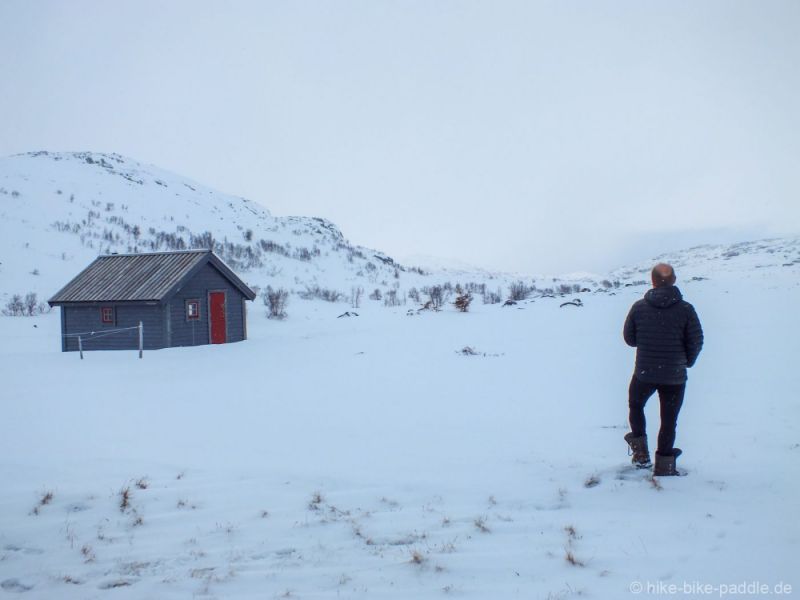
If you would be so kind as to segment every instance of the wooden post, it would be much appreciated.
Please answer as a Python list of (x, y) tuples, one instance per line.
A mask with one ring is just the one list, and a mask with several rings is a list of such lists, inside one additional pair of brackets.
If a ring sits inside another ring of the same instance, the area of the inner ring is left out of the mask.
[(79, 335), (78, 337), (78, 342), (80, 358), (82, 361), (84, 357), (83, 354), (82, 343), (82, 339)]
[(143, 324), (140, 320), (138, 327), (139, 339), (139, 358), (141, 359), (143, 355)]

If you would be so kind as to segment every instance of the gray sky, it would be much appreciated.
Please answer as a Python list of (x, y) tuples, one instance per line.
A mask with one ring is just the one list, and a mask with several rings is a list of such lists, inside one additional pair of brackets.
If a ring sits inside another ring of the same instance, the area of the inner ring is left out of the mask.
[(399, 256), (422, 254), (452, 257), (481, 266), (534, 272), (603, 269), (689, 245), (800, 232), (800, 1), (583, 2), (425, 1), (247, 2), (108, 2), (1, 0), (0, 11), (0, 155), (41, 149), (119, 152), (194, 178), (207, 185), (261, 202), (275, 214), (323, 215), (339, 225), (350, 240)]

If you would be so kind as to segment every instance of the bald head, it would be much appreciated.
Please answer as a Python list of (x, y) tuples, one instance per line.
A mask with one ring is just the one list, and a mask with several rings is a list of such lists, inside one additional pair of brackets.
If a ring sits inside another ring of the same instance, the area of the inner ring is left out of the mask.
[(652, 269), (651, 276), (653, 287), (656, 288), (667, 286), (674, 285), (676, 281), (675, 271), (671, 265), (664, 263), (659, 263)]

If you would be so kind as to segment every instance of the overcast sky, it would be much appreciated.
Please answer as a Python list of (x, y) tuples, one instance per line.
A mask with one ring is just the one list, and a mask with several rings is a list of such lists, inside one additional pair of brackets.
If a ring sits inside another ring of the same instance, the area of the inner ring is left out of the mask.
[(689, 245), (800, 233), (800, 1), (574, 2), (437, 1), (202, 2), (106, 2), (2, 0), (0, 7), (0, 155), (43, 149), (117, 152), (169, 169), (221, 190), (256, 200), (278, 215), (322, 216), (333, 220), (350, 240), (402, 257), (419, 254), (452, 257), (481, 266), (531, 272), (599, 270)]

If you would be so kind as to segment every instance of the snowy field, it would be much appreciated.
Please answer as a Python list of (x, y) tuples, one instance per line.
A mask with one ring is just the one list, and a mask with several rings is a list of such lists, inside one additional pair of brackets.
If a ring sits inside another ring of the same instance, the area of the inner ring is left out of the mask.
[[(634, 354), (620, 339), (624, 316), (645, 287), (622, 288), (617, 294), (581, 294), (585, 306), (558, 308), (563, 298), (542, 298), (513, 307), (474, 304), (470, 314), (447, 311), (407, 316), (407, 307), (388, 309), (366, 301), (358, 317), (337, 318), (348, 306), (293, 299), (286, 322), (267, 321), (262, 305), (250, 305), (249, 341), (238, 344), (147, 352), (140, 362), (133, 352), (88, 353), (85, 360), (59, 351), (57, 312), (35, 318), (0, 318), (2, 395), (0, 436), (0, 597), (51, 598), (567, 598), (575, 596), (610, 599), (658, 595), (647, 583), (730, 585), (754, 582), (798, 588), (800, 447), (798, 272), (796, 266), (711, 273), (709, 280), (677, 282), (704, 322), (706, 346), (690, 377), (676, 442), (685, 452), (678, 464), (689, 476), (656, 480), (626, 471), (627, 390)], [(657, 400), (647, 408), (651, 439), (657, 428)], [(728, 589), (715, 587), (710, 597), (730, 596)], [(468, 345), (479, 355), (459, 354)]]

